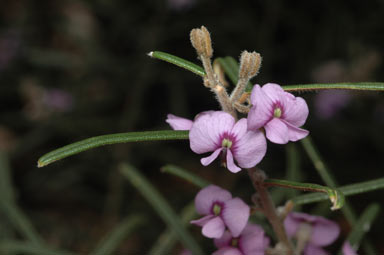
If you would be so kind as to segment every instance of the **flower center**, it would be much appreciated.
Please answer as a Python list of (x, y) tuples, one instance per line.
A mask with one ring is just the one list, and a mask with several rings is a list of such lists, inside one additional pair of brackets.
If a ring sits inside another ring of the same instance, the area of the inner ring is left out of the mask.
[(231, 141), (228, 139), (224, 138), (222, 141), (222, 147), (226, 147), (226, 148), (230, 149), (232, 145), (232, 141)]
[(275, 107), (274, 113), (274, 117), (279, 118), (281, 117), (282, 113), (282, 112), (281, 108), (277, 107), (276, 109)]
[(213, 212), (215, 216), (216, 216), (220, 215), (221, 209), (222, 209), (220, 205), (218, 204), (214, 204), (213, 208)]
[(237, 238), (232, 238), (231, 242), (231, 246), (235, 247), (239, 247), (238, 246), (239, 239)]

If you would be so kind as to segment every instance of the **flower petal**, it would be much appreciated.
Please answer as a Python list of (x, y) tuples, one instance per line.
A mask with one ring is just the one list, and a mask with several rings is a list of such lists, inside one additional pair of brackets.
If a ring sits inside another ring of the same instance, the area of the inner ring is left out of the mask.
[(211, 254), (214, 255), (244, 255), (240, 250), (234, 247), (224, 247), (218, 250)]
[(239, 247), (241, 247), (243, 253), (245, 254), (264, 255), (264, 250), (268, 247), (269, 243), (269, 239), (264, 235), (264, 233), (263, 229), (259, 226), (255, 224), (248, 224), (243, 231), (239, 240)]
[(217, 216), (211, 215), (207, 215), (199, 219), (190, 221), (190, 223), (201, 227), (203, 226), (209, 221), (213, 218)]
[[(263, 133), (259, 131), (248, 131), (242, 135), (243, 136), (238, 135), (235, 145), (232, 150), (235, 158), (241, 168), (249, 168), (253, 167), (260, 162), (265, 155), (267, 146), (265, 137)], [(240, 129), (240, 126), (246, 127), (247, 123), (246, 124), (245, 119), (240, 119), (236, 124), (234, 129), (236, 128)]]
[(305, 122), (307, 118), (309, 113), (308, 106), (306, 102), (303, 98), (299, 97), (294, 97), (293, 99), (288, 97), (287, 97), (284, 104), (284, 110), (283, 119), (284, 119), (293, 125), (297, 127), (298, 127), (302, 126)]
[(201, 164), (205, 166), (206, 166), (213, 162), (218, 156), (222, 150), (221, 146), (220, 148), (216, 149), (210, 156), (202, 158), (201, 160)]
[(202, 234), (207, 237), (210, 238), (221, 238), (225, 230), (225, 225), (223, 221), (219, 216), (213, 218), (204, 225), (202, 229)]
[(288, 143), (289, 139), (289, 134), (287, 125), (280, 119), (276, 118), (273, 118), (272, 120), (268, 122), (265, 126), (266, 136), (271, 142), (279, 144), (284, 144)]
[(304, 250), (303, 254), (306, 255), (328, 255), (328, 253), (320, 247), (319, 247), (311, 244), (307, 244), (307, 245)]
[(226, 154), (226, 163), (228, 170), (234, 173), (236, 173), (240, 171), (241, 171), (241, 167), (240, 169), (234, 162), (234, 160), (233, 155), (230, 149), (229, 148), (226, 152), (227, 156)]
[(313, 226), (312, 234), (309, 242), (314, 245), (317, 246), (326, 246), (334, 242), (337, 238), (339, 236), (340, 230), (339, 226), (334, 222), (319, 216), (315, 223), (314, 221), (312, 228)]
[(222, 134), (226, 132), (230, 132), (235, 123), (235, 119), (229, 114), (220, 110), (215, 112), (210, 112), (206, 114), (199, 115), (194, 122), (190, 130), (189, 136), (191, 149), (196, 153), (200, 154), (216, 150), (217, 148), (221, 147), (221, 142), (220, 138)]
[(289, 123), (284, 120), (280, 120), (285, 123), (288, 129), (288, 137), (289, 141), (297, 141), (306, 137), (309, 133), (309, 131), (304, 129), (299, 128)]
[(166, 122), (170, 125), (172, 129), (177, 130), (190, 130), (192, 126), (193, 122), (193, 121), (188, 119), (176, 116), (172, 114), (168, 114), (167, 117)]
[(345, 241), (342, 247), (342, 249), (343, 255), (357, 255), (356, 251), (352, 248), (351, 244), (347, 241)]
[[(264, 93), (268, 96), (273, 103), (275, 103), (279, 102), (284, 98), (287, 96), (285, 95), (290, 93), (285, 92), (283, 88), (279, 85), (274, 83), (268, 83), (264, 85), (263, 85), (262, 89)], [(290, 95), (294, 98), (294, 97), (291, 93)]]
[(274, 103), (271, 98), (266, 95), (259, 85), (255, 85), (251, 93), (251, 99), (252, 107), (249, 113), (247, 118), (248, 124), (248, 130), (257, 130), (265, 125), (273, 116), (273, 105)]
[(241, 233), (247, 224), (250, 213), (250, 209), (248, 205), (243, 202), (240, 198), (233, 198), (233, 199), (226, 201), (223, 209), (221, 214), (224, 222), (230, 231), (233, 237), (238, 237)]
[(221, 247), (231, 246), (231, 242), (233, 237), (229, 231), (225, 231), (221, 238), (214, 239), (214, 243), (217, 248), (223, 248)]
[(195, 198), (195, 207), (197, 212), (201, 215), (207, 215), (211, 214), (211, 210), (214, 203), (215, 202), (220, 202), (224, 203), (225, 201), (229, 200), (233, 197), (232, 196), (230, 192), (219, 187), (215, 185), (210, 185), (206, 187), (199, 191)]
[(303, 222), (301, 218), (295, 217), (298, 213), (289, 213), (285, 219), (284, 222), (284, 226), (288, 236), (291, 237), (295, 236), (295, 235), (298, 230), (300, 223), (302, 223)]

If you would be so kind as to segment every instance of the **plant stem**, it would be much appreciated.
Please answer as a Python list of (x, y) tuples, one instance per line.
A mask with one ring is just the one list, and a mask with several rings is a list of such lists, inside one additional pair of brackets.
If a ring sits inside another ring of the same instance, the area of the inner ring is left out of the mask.
[(262, 170), (255, 168), (251, 169), (248, 169), (248, 173), (251, 179), (252, 183), (258, 194), (259, 199), (262, 210), (266, 216), (272, 226), (277, 237), (280, 242), (285, 246), (287, 255), (291, 255), (294, 254), (294, 248), (287, 235), (282, 221), (276, 212), (276, 209), (267, 189), (264, 184), (264, 180), (266, 179), (265, 173)]

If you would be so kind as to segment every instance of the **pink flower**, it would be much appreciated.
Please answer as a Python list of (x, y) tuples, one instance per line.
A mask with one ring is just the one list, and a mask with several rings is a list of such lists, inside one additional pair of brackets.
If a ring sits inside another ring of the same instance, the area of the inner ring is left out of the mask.
[(334, 222), (320, 216), (314, 216), (303, 213), (292, 212), (288, 215), (284, 221), (284, 223), (288, 236), (297, 238), (295, 239), (305, 238), (307, 243), (304, 249), (304, 255), (325, 255), (328, 253), (320, 247), (327, 246), (334, 242), (337, 238), (339, 234), (340, 230), (338, 225)]
[(193, 121), (188, 119), (176, 116), (172, 114), (168, 114), (167, 117), (166, 122), (175, 130), (190, 130), (192, 126), (193, 122)]
[[(250, 168), (259, 163), (266, 153), (266, 141), (264, 135), (258, 130), (255, 131), (247, 130), (247, 120), (244, 118), (236, 122), (234, 118), (228, 113), (221, 111), (212, 111), (199, 114), (195, 119), (189, 133), (190, 144), (191, 150), (199, 154), (210, 152), (214, 152), (209, 156), (201, 159), (201, 163), (205, 166), (209, 165), (212, 162), (221, 154), (222, 154), (224, 164), (231, 172), (235, 173), (241, 170), (241, 168)], [(240, 168), (234, 162), (235, 158)]]
[(285, 144), (291, 141), (297, 141), (307, 136), (309, 132), (298, 127), (302, 126), (305, 122), (309, 112), (308, 107), (304, 99), (300, 97), (296, 97), (289, 93), (284, 91), (278, 84), (268, 83), (261, 88), (259, 85), (255, 85), (251, 94), (251, 99), (252, 107), (248, 116), (248, 129), (253, 130), (257, 130), (264, 127), (266, 132), (266, 137), (272, 142), (280, 144)]
[(201, 215), (207, 215), (197, 220), (191, 221), (192, 223), (202, 227), (202, 234), (209, 238), (221, 238), (227, 226), (233, 237), (238, 237), (246, 225), (250, 214), (250, 209), (248, 205), (243, 202), (240, 198), (232, 198), (232, 195), (226, 190), (214, 185), (209, 185), (200, 191), (195, 198), (195, 203), (196, 211)]
[(220, 249), (218, 250), (211, 255), (265, 255), (265, 250), (269, 244), (269, 239), (264, 234), (263, 229), (259, 226), (255, 224), (248, 224), (241, 233), (239, 237), (233, 237), (227, 230), (224, 234), (220, 239), (214, 239), (215, 246)]
[(343, 255), (357, 255), (356, 251), (352, 248), (351, 244), (347, 241), (345, 241), (342, 248)]

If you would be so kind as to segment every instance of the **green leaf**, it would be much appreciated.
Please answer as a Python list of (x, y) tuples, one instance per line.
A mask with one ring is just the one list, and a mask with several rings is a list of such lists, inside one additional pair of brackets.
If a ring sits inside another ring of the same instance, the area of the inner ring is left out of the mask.
[(124, 177), (143, 195), (152, 206), (158, 214), (164, 221), (177, 235), (179, 239), (183, 244), (185, 248), (191, 251), (194, 255), (203, 254), (203, 252), (199, 246), (190, 234), (184, 227), (179, 218), (167, 202), (165, 198), (160, 194), (140, 172), (133, 167), (127, 164), (121, 164), (119, 168)]
[(203, 188), (209, 185), (209, 182), (192, 173), (189, 171), (174, 165), (168, 164), (170, 165), (163, 166), (161, 169), (162, 172), (172, 174), (181, 178), (197, 186), (198, 187)]
[(343, 193), (336, 189), (316, 184), (308, 183), (302, 183), (284, 180), (272, 179), (266, 179), (263, 183), (267, 186), (275, 186), (287, 188), (291, 188), (299, 190), (318, 192), (322, 192), (327, 194), (329, 199), (331, 200), (332, 204), (331, 210), (335, 210), (339, 209), (343, 206), (344, 202), (344, 197)]
[[(384, 178), (379, 178), (381, 179), (376, 179), (374, 180), (357, 183), (343, 186), (338, 188), (344, 195), (345, 196), (349, 196), (357, 194), (359, 194), (376, 190), (384, 188)], [(295, 197), (291, 200), (297, 205), (301, 205), (316, 202), (323, 201), (327, 199), (327, 196), (323, 194), (318, 194), (315, 193), (311, 194), (307, 194)]]
[(347, 90), (376, 91), (384, 91), (384, 83), (380, 82), (362, 82), (354, 83), (346, 82), (344, 83), (340, 83), (318, 84), (306, 84), (290, 85), (286, 85), (282, 86), (284, 90), (289, 91), (306, 91), (323, 90), (338, 89)]
[(111, 232), (107, 234), (104, 238), (97, 246), (91, 254), (94, 255), (104, 255), (115, 254), (114, 252), (129, 234), (134, 230), (141, 224), (142, 224), (144, 220), (141, 216), (134, 215), (127, 218), (121, 222), (119, 222), (115, 228)]
[(5, 240), (0, 242), (0, 253), (3, 254), (14, 254), (35, 255), (75, 255), (75, 253), (59, 250), (41, 246), (31, 243), (20, 241), (9, 240)]
[[(177, 233), (171, 229), (168, 229), (162, 233), (159, 237), (155, 244), (152, 248), (148, 254), (149, 255), (166, 255), (171, 254), (171, 250), (174, 246), (176, 244), (177, 238)], [(181, 213), (181, 218), (182, 224), (186, 227), (187, 227), (191, 226), (190, 221), (197, 216), (196, 211), (193, 200), (191, 203), (184, 207)]]
[(137, 132), (121, 133), (105, 135), (90, 138), (77, 142), (70, 144), (50, 152), (42, 156), (38, 161), (38, 167), (42, 167), (56, 161), (84, 151), (106, 145), (112, 144), (132, 142), (158, 141), (163, 140), (171, 140), (188, 139), (188, 131), (182, 131), (167, 130), (163, 131), (153, 131)]
[(203, 68), (202, 67), (191, 62), (181, 58), (164, 52), (158, 51), (154, 51), (147, 54), (150, 55), (148, 56), (155, 58), (165, 61), (183, 68), (203, 77), (205, 76), (205, 72)]
[(380, 206), (379, 205), (375, 203), (368, 206), (361, 215), (360, 217), (354, 225), (352, 230), (349, 234), (347, 238), (347, 239), (353, 247), (357, 250), (358, 246), (359, 247), (363, 237), (370, 229), (370, 227), (375, 219), (378, 215), (380, 210)]

